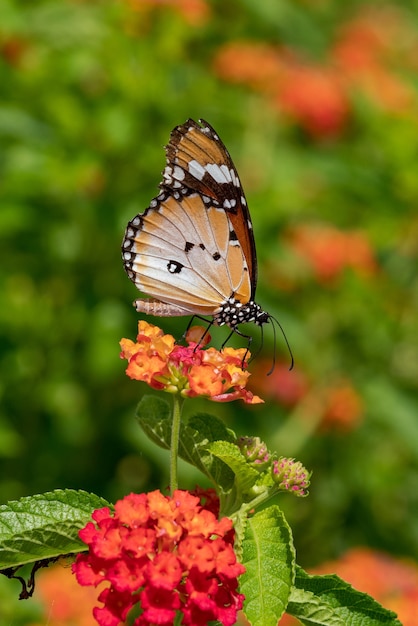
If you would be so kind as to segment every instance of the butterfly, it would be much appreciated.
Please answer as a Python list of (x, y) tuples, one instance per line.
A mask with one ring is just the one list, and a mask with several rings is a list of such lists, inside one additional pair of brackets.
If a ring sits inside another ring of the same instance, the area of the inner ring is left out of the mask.
[(240, 323), (253, 322), (259, 326), (274, 321), (282, 328), (276, 319), (260, 307), (255, 301), (257, 278), (257, 262), (255, 242), (249, 210), (237, 171), (225, 146), (213, 128), (205, 120), (189, 120), (173, 129), (166, 149), (166, 162), (159, 193), (144, 212), (136, 216), (128, 223), (122, 245), (122, 256), (126, 272), (139, 290), (151, 298), (139, 298), (133, 303), (138, 312), (165, 317), (190, 315), (212, 317), (211, 324), (230, 327), (231, 331), (247, 338), (250, 344), (252, 338), (238, 331)]

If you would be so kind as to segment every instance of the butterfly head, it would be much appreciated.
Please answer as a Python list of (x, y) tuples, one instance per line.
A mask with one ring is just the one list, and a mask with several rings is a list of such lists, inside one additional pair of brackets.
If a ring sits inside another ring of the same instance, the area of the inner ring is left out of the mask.
[[(291, 360), (289, 371), (294, 367), (294, 358), (288, 340), (280, 323), (276, 318), (261, 308), (257, 303), (252, 300), (244, 304), (238, 300), (232, 295), (221, 306), (213, 318), (213, 324), (220, 326), (225, 325), (231, 327), (231, 334), (234, 332), (248, 339), (248, 350), (252, 340), (252, 337), (245, 335), (237, 328), (239, 324), (246, 323), (254, 323), (263, 329), (264, 324), (271, 323), (273, 328), (274, 338), (274, 352), (273, 363), (269, 375), (274, 370), (276, 357), (276, 325), (278, 326), (285, 340)], [(260, 350), (262, 349), (263, 341), (263, 331), (262, 333), (262, 340)]]

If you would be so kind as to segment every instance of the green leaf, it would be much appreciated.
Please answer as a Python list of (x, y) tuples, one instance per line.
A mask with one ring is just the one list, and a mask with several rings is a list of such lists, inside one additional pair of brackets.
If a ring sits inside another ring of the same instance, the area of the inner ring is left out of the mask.
[(209, 442), (222, 441), (234, 442), (237, 436), (229, 429), (227, 429), (223, 421), (218, 417), (208, 413), (199, 413), (194, 416), (190, 417), (188, 421), (188, 426), (198, 432), (201, 438), (205, 439)]
[(45, 559), (53, 558), (62, 555), (77, 553), (86, 549), (86, 545), (78, 538), (78, 531), (91, 519), (91, 515), (94, 510), (107, 506), (112, 506), (108, 502), (96, 495), (74, 490), (56, 490), (54, 491), (23, 498), (0, 506), (0, 569), (15, 567)]
[(248, 464), (239, 449), (235, 444), (225, 441), (216, 441), (208, 446), (208, 450), (214, 455), (221, 460), (231, 469), (235, 476), (235, 486), (237, 494), (237, 498), (242, 502), (242, 495), (248, 493), (260, 477), (260, 473)]
[(286, 611), (298, 619), (306, 626), (377, 626), (381, 625), (400, 626), (400, 623), (393, 612), (383, 608), (372, 598), (366, 594), (356, 590), (350, 585), (335, 575), (318, 576), (308, 574), (298, 567), (296, 571), (295, 586), (291, 593), (289, 603)]
[(212, 414), (200, 413), (190, 418), (187, 425), (180, 433), (180, 439), (179, 454), (182, 459), (200, 468), (202, 472), (206, 474), (213, 483), (217, 489), (227, 493), (232, 487), (234, 482), (234, 474), (222, 460), (213, 455), (210, 449), (210, 445), (214, 442), (220, 440), (231, 440), (234, 438), (220, 419)]
[(334, 610), (329, 604), (311, 592), (293, 588), (291, 592), (286, 612), (295, 617), (307, 626), (345, 626), (345, 622)]
[(294, 580), (295, 562), (295, 553), (290, 529), (279, 507), (274, 505), (248, 518), (241, 547), (242, 551), (241, 561), (246, 568), (246, 572), (240, 577), (240, 590), (245, 596), (244, 611), (252, 626), (277, 626), (278, 621), (286, 609), (291, 588)]
[(156, 396), (144, 396), (139, 403), (137, 409), (136, 414), (139, 424), (149, 438), (157, 445), (165, 449), (170, 449), (171, 433), (171, 415), (172, 411), (168, 402)]
[[(209, 414), (199, 414), (189, 419), (187, 424), (182, 423), (180, 427), (179, 448), (179, 456), (184, 460), (197, 468), (209, 478), (217, 488), (227, 491), (233, 486), (234, 476), (230, 469), (221, 461), (210, 453), (207, 448), (209, 444), (219, 438), (225, 437), (232, 441), (232, 436), (219, 418)], [(170, 448), (172, 422), (170, 406), (165, 400), (152, 396), (144, 396), (137, 408), (137, 417), (140, 425), (148, 437), (155, 443), (166, 450)]]

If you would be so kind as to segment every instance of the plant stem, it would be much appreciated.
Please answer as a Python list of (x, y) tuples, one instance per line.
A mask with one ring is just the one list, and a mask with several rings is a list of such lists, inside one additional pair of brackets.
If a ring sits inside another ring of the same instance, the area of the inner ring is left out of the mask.
[(181, 412), (184, 400), (176, 393), (173, 397), (173, 407), (172, 430), (171, 435), (170, 458), (170, 489), (171, 495), (178, 487), (177, 464), (179, 440), (181, 417)]

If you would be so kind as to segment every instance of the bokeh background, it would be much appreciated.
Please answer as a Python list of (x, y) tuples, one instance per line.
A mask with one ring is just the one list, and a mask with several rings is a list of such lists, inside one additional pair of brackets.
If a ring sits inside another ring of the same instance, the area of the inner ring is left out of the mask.
[[(274, 349), (272, 330), (266, 329), (262, 354), (251, 363), (252, 389), (266, 400), (264, 406), (220, 405), (189, 401), (187, 411), (212, 410), (239, 434), (259, 435), (279, 454), (296, 457), (313, 471), (311, 495), (302, 502), (283, 497), (282, 504), (294, 531), (299, 563), (307, 568), (355, 554), (355, 571), (366, 571), (375, 581), (385, 562), (408, 559), (411, 573), (418, 558), (418, 79), (418, 25), (416, 1), (335, 3), (324, 0), (117, 0), (3, 0), (0, 9), (0, 345), (0, 502), (56, 488), (82, 488), (113, 500), (129, 492), (166, 487), (168, 480), (168, 457), (142, 437), (134, 418), (136, 404), (147, 388), (126, 378), (118, 344), (121, 337), (135, 337), (138, 317), (130, 303), (138, 294), (121, 267), (120, 244), (127, 221), (146, 208), (157, 190), (165, 160), (163, 148), (173, 127), (191, 117), (208, 119), (226, 143), (241, 176), (251, 211), (259, 256), (258, 302), (282, 322), (297, 362), (291, 373), (285, 342), (278, 336), (275, 373), (267, 377)], [(407, 582), (395, 590), (400, 575), (394, 564), (393, 584), (386, 592), (404, 613), (417, 611), (418, 577), (405, 575)], [(28, 607), (17, 609), (6, 591), (1, 611), (13, 625), (36, 623)], [(179, 338), (188, 320), (151, 320)], [(203, 478), (181, 466), (181, 487), (192, 487)], [(213, 340), (219, 347), (228, 331), (217, 328)], [(258, 329), (249, 328), (256, 347), (261, 339)], [(80, 616), (62, 624), (84, 624)]]

